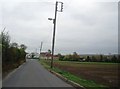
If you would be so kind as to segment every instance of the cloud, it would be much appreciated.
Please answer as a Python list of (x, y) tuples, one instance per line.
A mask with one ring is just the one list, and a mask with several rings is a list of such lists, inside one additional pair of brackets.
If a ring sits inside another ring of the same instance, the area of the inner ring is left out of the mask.
[[(117, 6), (117, 2), (88, 2), (88, 3), (81, 1), (82, 2), (78, 1), (70, 0), (72, 1), (64, 0), (63, 0), (64, 4), (64, 8), (62, 13), (58, 12), (57, 17), (56, 37), (55, 46), (55, 52), (57, 53), (61, 53), (65, 54), (67, 53), (71, 53), (75, 51), (79, 53), (106, 53), (104, 54), (111, 53), (117, 53), (118, 42), (117, 37), (118, 39), (118, 24), (117, 20), (118, 20)], [(55, 0), (49, 0), (51, 1), (45, 0), (39, 1), (35, 0), (34, 2), (31, 0), (32, 1), (27, 1), (25, 2), (20, 0), (16, 1), (13, 0), (11, 3), (5, 2), (3, 2), (2, 9), (3, 18), (2, 24), (6, 27), (10, 34), (13, 42), (23, 43), (27, 45), (28, 47), (27, 51), (32, 52), (30, 51), (35, 51), (35, 49), (40, 47), (40, 42), (43, 41), (43, 51), (48, 51), (46, 50), (51, 49), (52, 38), (53, 28), (53, 22), (48, 20), (49, 17), (54, 17), (54, 14)]]

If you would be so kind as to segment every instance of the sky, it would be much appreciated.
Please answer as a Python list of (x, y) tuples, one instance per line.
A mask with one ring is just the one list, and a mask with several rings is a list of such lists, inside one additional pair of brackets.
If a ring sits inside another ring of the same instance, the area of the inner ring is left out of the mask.
[[(64, 3), (63, 6), (63, 12), (57, 12), (56, 34), (55, 45), (55, 54), (59, 53), (64, 54), (69, 54), (75, 52), (79, 54), (107, 54), (111, 53), (114, 54), (118, 53), (118, 0), (58, 0)], [(27, 52), (39, 52), (41, 42), (43, 42), (43, 44), (42, 51), (46, 51), (52, 47), (53, 23), (53, 22), (48, 20), (48, 18), (54, 18), (55, 4), (56, 0), (1, 0), (0, 7), (0, 30), (2, 31), (3, 28), (6, 27), (6, 31), (8, 31), (11, 38), (11, 42), (16, 42), (19, 44), (25, 44), (27, 47)]]

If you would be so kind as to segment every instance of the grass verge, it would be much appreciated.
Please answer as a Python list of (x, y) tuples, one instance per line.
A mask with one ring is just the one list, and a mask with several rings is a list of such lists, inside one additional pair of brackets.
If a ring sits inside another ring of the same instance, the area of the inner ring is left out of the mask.
[(86, 80), (82, 78), (76, 76), (66, 71), (64, 71), (58, 68), (54, 67), (53, 68), (52, 70), (50, 67), (50, 62), (43, 60), (40, 61), (40, 62), (46, 69), (51, 70), (58, 73), (69, 80), (79, 84), (83, 86), (87, 89), (105, 89), (109, 87), (99, 84), (98, 84), (91, 80)]

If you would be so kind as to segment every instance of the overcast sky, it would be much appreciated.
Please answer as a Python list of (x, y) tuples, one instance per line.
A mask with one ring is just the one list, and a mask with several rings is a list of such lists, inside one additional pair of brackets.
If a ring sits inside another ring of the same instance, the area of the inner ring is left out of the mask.
[[(58, 12), (57, 17), (56, 37), (55, 46), (55, 53), (69, 54), (70, 53), (76, 52), (80, 54), (102, 54), (117, 53), (118, 51), (118, 5), (117, 0), (88, 0), (76, 0), (61, 0), (64, 4), (63, 12)], [(53, 28), (53, 22), (48, 20), (49, 17), (54, 18), (55, 0), (3, 0), (0, 7), (0, 19), (2, 19), (0, 23), (0, 30), (2, 30), (5, 26), (7, 32), (8, 30), (11, 37), (11, 42), (16, 42), (20, 44), (24, 44), (28, 47), (26, 51), (29, 52), (35, 52), (35, 51), (39, 52), (41, 41), (43, 41), (43, 47), (42, 51), (46, 51), (51, 48)], [(104, 1), (105, 2), (100, 2), (100, 1)]]

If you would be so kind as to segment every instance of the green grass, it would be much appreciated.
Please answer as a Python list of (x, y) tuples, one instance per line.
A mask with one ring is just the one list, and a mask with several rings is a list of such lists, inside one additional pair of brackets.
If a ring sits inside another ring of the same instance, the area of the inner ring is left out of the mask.
[(53, 68), (52, 70), (60, 74), (66, 78), (79, 84), (85, 87), (89, 87), (87, 88), (92, 87), (97, 87), (95, 88), (105, 87), (105, 86), (98, 84), (97, 85), (94, 81), (88, 80), (86, 80), (82, 78), (76, 76), (66, 71), (61, 70), (57, 68)]
[(50, 70), (51, 69), (49, 65), (50, 64), (48, 64), (42, 59), (41, 61), (40, 59), (40, 62), (46, 69)]
[(68, 65), (72, 67), (76, 67), (77, 69), (77, 67), (82, 68), (82, 67), (91, 68), (101, 68), (105, 69), (108, 68), (108, 67), (113, 69), (114, 67), (114, 69), (118, 68), (118, 66), (120, 63), (115, 63), (101, 62), (81, 62), (67, 61), (54, 61), (54, 63), (56, 63), (62, 66), (67, 66)]
[(92, 88), (97, 89), (105, 89), (106, 87), (106, 86), (99, 84), (95, 83), (95, 82), (90, 80), (86, 80), (82, 78), (76, 76), (66, 71), (64, 71), (60, 69), (53, 67), (55, 68), (51, 69), (49, 65), (50, 65), (49, 62), (47, 62), (43, 60), (40, 61), (40, 62), (43, 66), (49, 70), (52, 70), (62, 75), (63, 77), (67, 78), (67, 79), (75, 82), (87, 88), (88, 89), (94, 89)]
[(104, 64), (113, 65), (120, 64), (120, 63), (116, 63), (106, 62), (82, 62), (70, 61), (62, 61), (56, 60), (54, 62), (63, 63), (67, 63), (71, 64), (69, 63), (80, 64), (98, 64), (99, 65)]

